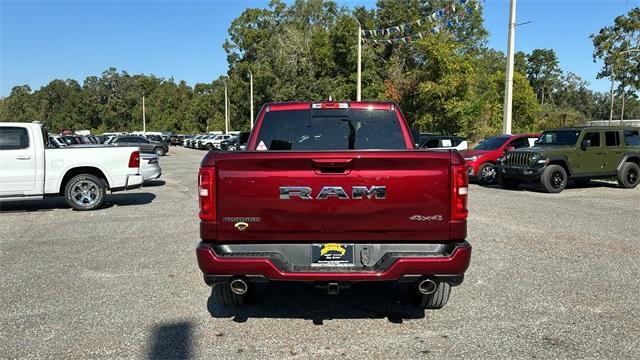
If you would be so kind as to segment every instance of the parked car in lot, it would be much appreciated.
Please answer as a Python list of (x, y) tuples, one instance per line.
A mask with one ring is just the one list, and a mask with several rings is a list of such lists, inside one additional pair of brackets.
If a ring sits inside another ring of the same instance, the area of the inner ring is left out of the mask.
[(238, 136), (231, 136), (231, 137), (225, 140), (221, 141), (219, 145), (218, 144), (218, 149), (226, 151), (233, 151), (238, 150), (239, 138)]
[(49, 144), (56, 148), (65, 147), (69, 145), (65, 142), (65, 141), (62, 136), (58, 135), (50, 135), (49, 138)]
[(185, 135), (178, 134), (174, 134), (169, 137), (169, 143), (172, 147), (173, 146), (183, 145), (183, 141), (184, 141), (186, 137)]
[(139, 175), (140, 155), (137, 147), (122, 147), (82, 146), (59, 148), (49, 147), (48, 138), (41, 125), (36, 123), (0, 123), (0, 202), (9, 201), (40, 199), (53, 196), (63, 196), (69, 206), (76, 210), (90, 210), (97, 209), (103, 204), (107, 190), (112, 192), (137, 188), (142, 184), (143, 178)]
[(222, 143), (231, 139), (235, 136), (232, 135), (208, 135), (199, 140), (198, 149), (205, 149), (209, 150), (216, 149), (221, 149), (221, 145)]
[(421, 133), (419, 136), (419, 140), (420, 148), (429, 148), (433, 149), (437, 148), (448, 149), (464, 150), (468, 149), (468, 142), (464, 138), (457, 136), (439, 135), (427, 133)]
[(568, 128), (545, 130), (537, 141), (534, 147), (509, 151), (498, 160), (496, 168), (498, 181), (502, 187), (513, 188), (524, 182), (539, 182), (548, 193), (560, 193), (566, 186), (569, 179), (579, 183), (588, 183), (591, 179), (602, 178), (617, 178), (619, 185), (624, 188), (635, 188), (638, 184), (640, 172), (640, 129), (629, 127), (576, 127)]
[(236, 150), (246, 150), (246, 147), (250, 132), (241, 132), (238, 136), (238, 144), (235, 146), (237, 147)]
[(78, 136), (70, 135), (63, 135), (62, 138), (68, 146), (79, 145), (83, 144), (83, 143), (82, 139)]
[(141, 152), (153, 153), (159, 156), (164, 156), (169, 150), (169, 146), (163, 143), (148, 140), (143, 137), (139, 136), (117, 136), (108, 143), (117, 146), (136, 146), (140, 148)]
[(151, 134), (146, 136), (147, 140), (164, 144), (168, 146), (170, 145), (170, 140), (168, 136), (164, 136)]
[(213, 149), (213, 146), (212, 142), (214, 138), (219, 135), (203, 135), (203, 136), (199, 138), (195, 144), (194, 148), (201, 149), (205, 149), (209, 150)]
[(197, 249), (198, 263), (207, 284), (214, 286), (213, 294), (225, 305), (240, 305), (256, 281), (289, 281), (312, 282), (334, 293), (351, 283), (365, 281), (396, 281), (406, 283), (422, 308), (440, 308), (447, 303), (452, 286), (461, 284), (471, 256), (471, 246), (465, 241), (467, 224), (467, 171), (463, 157), (455, 150), (441, 151), (415, 150), (411, 132), (397, 104), (389, 102), (268, 103), (261, 110), (244, 152), (209, 152), (202, 161), (199, 176), (200, 227), (201, 241)]
[(197, 140), (198, 141), (206, 135), (196, 135), (192, 137), (191, 137), (185, 141), (185, 147), (191, 148), (195, 148), (197, 144)]
[(496, 180), (495, 164), (498, 158), (503, 155), (505, 151), (531, 147), (541, 134), (520, 134), (518, 135), (501, 135), (488, 137), (477, 144), (473, 149), (460, 151), (465, 159), (467, 166), (470, 180), (476, 180), (482, 184), (493, 184)]
[(159, 158), (156, 154), (142, 153), (140, 163), (140, 173), (142, 176), (144, 181), (154, 180), (160, 178), (162, 171), (159, 162)]

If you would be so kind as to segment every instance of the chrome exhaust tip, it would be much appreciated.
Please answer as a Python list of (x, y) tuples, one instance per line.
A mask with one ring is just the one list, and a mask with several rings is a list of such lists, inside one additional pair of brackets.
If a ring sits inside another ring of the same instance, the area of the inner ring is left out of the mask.
[(418, 283), (418, 290), (421, 294), (426, 295), (433, 294), (437, 289), (437, 283), (430, 279), (424, 279)]
[(237, 278), (232, 280), (231, 280), (230, 284), (229, 282), (230, 289), (234, 294), (241, 295), (245, 294), (248, 290), (248, 284), (242, 279)]

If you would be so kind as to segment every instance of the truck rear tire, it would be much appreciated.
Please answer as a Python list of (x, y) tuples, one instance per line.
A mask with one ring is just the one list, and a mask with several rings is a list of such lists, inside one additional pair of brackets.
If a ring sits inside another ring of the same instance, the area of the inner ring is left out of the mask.
[(624, 188), (630, 189), (634, 188), (638, 185), (640, 177), (640, 166), (634, 163), (630, 162), (626, 162), (619, 171), (617, 179), (620, 186)]
[(90, 174), (79, 174), (70, 179), (65, 185), (64, 192), (64, 197), (67, 204), (75, 210), (84, 211), (94, 210), (102, 206), (106, 193), (106, 187), (103, 181), (99, 178)]
[(568, 179), (567, 172), (562, 166), (553, 164), (548, 166), (543, 172), (540, 178), (541, 183), (546, 192), (551, 193), (558, 193), (564, 190), (566, 187)]
[(247, 294), (239, 295), (232, 292), (228, 283), (220, 283), (215, 285), (212, 291), (216, 299), (221, 303), (226, 306), (239, 306), (245, 304)]
[(440, 309), (446, 305), (451, 291), (451, 285), (441, 282), (437, 286), (436, 290), (431, 294), (425, 295), (418, 292), (416, 284), (412, 284), (410, 291), (417, 296), (416, 300), (419, 307), (425, 309)]

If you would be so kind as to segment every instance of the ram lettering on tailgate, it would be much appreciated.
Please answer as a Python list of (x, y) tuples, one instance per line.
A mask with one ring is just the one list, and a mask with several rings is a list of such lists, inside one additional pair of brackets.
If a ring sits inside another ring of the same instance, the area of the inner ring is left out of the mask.
[[(368, 199), (386, 199), (386, 186), (372, 186), (370, 189), (365, 186), (352, 186), (351, 199), (364, 199), (365, 197)], [(289, 200), (295, 197), (305, 200), (309, 200), (313, 199), (311, 187), (294, 187), (280, 186), (280, 200)], [(321, 200), (333, 197), (340, 199), (350, 199), (347, 193), (342, 186), (324, 186), (314, 199)]]

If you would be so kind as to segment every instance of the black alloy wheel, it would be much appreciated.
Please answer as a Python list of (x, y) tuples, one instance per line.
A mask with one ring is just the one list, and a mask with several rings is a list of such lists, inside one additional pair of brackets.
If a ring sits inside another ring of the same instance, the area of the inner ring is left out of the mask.
[(565, 184), (565, 180), (564, 175), (562, 172), (558, 171), (554, 171), (551, 175), (551, 186), (556, 189), (558, 189), (562, 188)]

